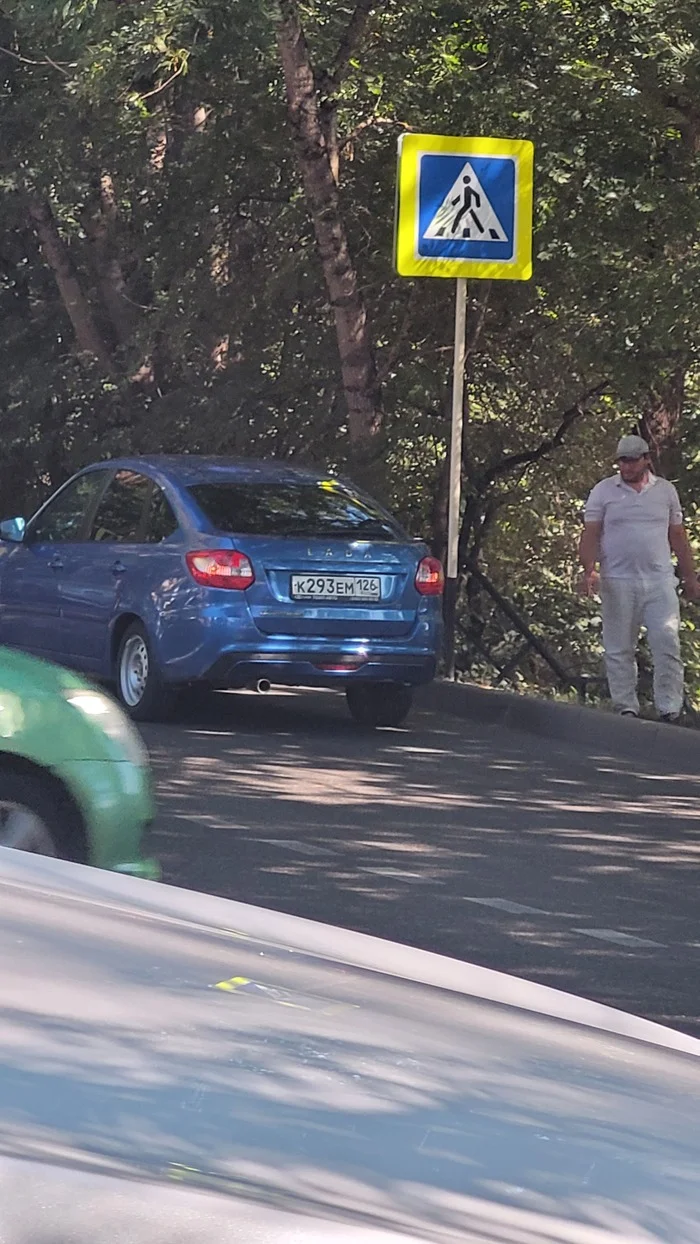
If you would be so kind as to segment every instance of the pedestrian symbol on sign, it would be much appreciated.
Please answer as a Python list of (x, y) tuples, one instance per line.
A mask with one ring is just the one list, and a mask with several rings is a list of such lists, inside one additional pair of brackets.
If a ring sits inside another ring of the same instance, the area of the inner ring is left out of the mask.
[(456, 179), (437, 210), (423, 236), (429, 240), (445, 238), (499, 242), (507, 242), (508, 238), (494, 209), (471, 163), (466, 161)]

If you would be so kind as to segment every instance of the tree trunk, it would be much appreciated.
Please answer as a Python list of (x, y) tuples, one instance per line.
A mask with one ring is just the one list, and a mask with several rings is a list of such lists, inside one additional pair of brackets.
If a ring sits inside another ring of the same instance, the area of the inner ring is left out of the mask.
[(650, 392), (640, 423), (640, 433), (649, 443), (654, 466), (657, 472), (671, 478), (677, 477), (680, 465), (679, 431), (685, 396), (685, 366), (679, 366), (671, 376), (657, 385)]
[(58, 231), (50, 205), (46, 200), (33, 196), (29, 201), (28, 212), (40, 244), (43, 255), (53, 272), (60, 295), (73, 327), (79, 351), (93, 355), (107, 374), (114, 374), (114, 366), (110, 353), (97, 325), (92, 309), (81, 287), (79, 277), (67, 248)]
[(93, 249), (95, 271), (104, 308), (112, 325), (116, 345), (125, 345), (130, 339), (133, 326), (133, 309), (127, 298), (127, 287), (118, 253), (115, 235), (117, 223), (117, 208), (113, 182), (110, 174), (101, 174), (99, 182), (99, 196), (93, 210), (85, 220), (86, 233)]
[(281, 19), (278, 25), (278, 44), (288, 103), (288, 115), (293, 132), (302, 180), (320, 254), (329, 300), (334, 313), (341, 372), (348, 413), (348, 428), (351, 447), (359, 458), (371, 457), (371, 445), (382, 424), (376, 368), (365, 306), (351, 254), (321, 112), (321, 103), (308, 48), (295, 0), (279, 0)]
[(448, 524), (449, 466), (449, 457), (446, 457), (440, 468), (430, 518), (431, 536), (430, 544), (432, 553), (444, 563), (446, 559)]

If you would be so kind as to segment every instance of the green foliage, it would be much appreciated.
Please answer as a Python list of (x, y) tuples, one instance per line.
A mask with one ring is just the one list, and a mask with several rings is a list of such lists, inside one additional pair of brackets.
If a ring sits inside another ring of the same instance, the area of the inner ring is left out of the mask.
[[(599, 652), (595, 618), (570, 593), (580, 500), (607, 467), (615, 436), (638, 421), (650, 395), (680, 370), (686, 378), (680, 487), (692, 503), (700, 469), (698, 342), (700, 338), (700, 18), (695, 8), (665, 0), (479, 0), (468, 6), (453, 0), (388, 0), (375, 6), (362, 41), (350, 50), (346, 72), (330, 80), (355, 6), (338, 0), (307, 0), (299, 6), (322, 96), (338, 130), (341, 210), (370, 321), (383, 394), (383, 491), (412, 529), (440, 546), (444, 516), (439, 503), (448, 431), (453, 292), (450, 281), (400, 281), (391, 270), (395, 140), (404, 129), (529, 137), (536, 142), (536, 270), (532, 283), (472, 285), (469, 417), (465, 453), (465, 556), (480, 554), (489, 574), (577, 669), (598, 668)], [(85, 460), (125, 448), (280, 454), (343, 465), (347, 457), (345, 410), (332, 317), (289, 129), (277, 45), (275, 0), (136, 0), (5, 0), (0, 19), (0, 101), (4, 118), (0, 165), (0, 411), (4, 449), (0, 478), (3, 510), (23, 509)], [(77, 347), (74, 326), (26, 211), (31, 194), (50, 201), (66, 253), (115, 364), (109, 377)], [(583, 396), (604, 384), (605, 394), (584, 403), (550, 454), (537, 455)], [(100, 192), (106, 177), (113, 191), (113, 211)], [(506, 469), (509, 455), (532, 457)]]

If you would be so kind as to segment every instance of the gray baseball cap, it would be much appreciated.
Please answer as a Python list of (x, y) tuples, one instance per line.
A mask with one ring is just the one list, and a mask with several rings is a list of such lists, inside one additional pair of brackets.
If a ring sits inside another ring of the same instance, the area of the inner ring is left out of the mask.
[(626, 435), (621, 438), (617, 447), (617, 457), (638, 458), (643, 456), (649, 454), (650, 450), (647, 441), (639, 435)]

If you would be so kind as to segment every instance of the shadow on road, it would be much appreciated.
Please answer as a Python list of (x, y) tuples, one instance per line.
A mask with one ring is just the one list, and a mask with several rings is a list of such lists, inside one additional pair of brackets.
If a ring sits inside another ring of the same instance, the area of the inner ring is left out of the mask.
[(352, 723), (339, 696), (304, 694), (221, 694), (185, 708), (176, 724), (146, 731), (158, 779), (160, 813), (150, 846), (162, 859), (167, 881), (371, 933), (515, 973), (636, 1012), (700, 1036), (700, 937), (697, 933), (698, 778), (666, 772), (640, 773), (610, 757), (578, 755), (547, 740), (429, 715), (417, 715), (411, 728), (365, 733)]

